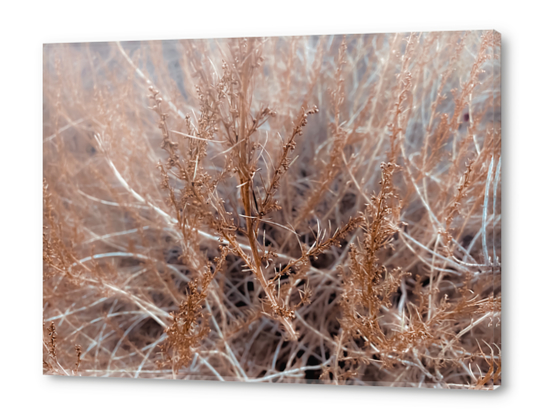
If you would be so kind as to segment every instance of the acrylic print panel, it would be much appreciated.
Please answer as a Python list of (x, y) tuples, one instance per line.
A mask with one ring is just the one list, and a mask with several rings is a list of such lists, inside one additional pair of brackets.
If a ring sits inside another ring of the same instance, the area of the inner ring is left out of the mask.
[(501, 252), (500, 179), (500, 35), (493, 31), (452, 32), (64, 44), (44, 45), (44, 100), (43, 372), (52, 375), (397, 386), (444, 388), (492, 389), (500, 384), (500, 256)]

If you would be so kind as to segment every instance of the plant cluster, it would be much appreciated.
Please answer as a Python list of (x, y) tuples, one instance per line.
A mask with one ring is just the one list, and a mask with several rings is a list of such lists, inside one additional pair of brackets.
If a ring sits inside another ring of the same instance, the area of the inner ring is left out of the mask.
[(193, 379), (491, 389), (500, 384), (500, 254), (500, 35), (493, 31), (67, 44), (44, 45), (44, 103), (43, 272), (44, 372), (48, 374)]

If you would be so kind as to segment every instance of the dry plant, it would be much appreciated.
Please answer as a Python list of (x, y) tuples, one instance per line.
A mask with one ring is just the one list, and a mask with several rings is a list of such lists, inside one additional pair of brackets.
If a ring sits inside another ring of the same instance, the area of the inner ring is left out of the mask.
[(60, 375), (347, 384), (480, 389), (492, 389), (500, 384), (500, 258), (501, 250), (500, 181), (500, 35), (493, 31), (453, 32), (44, 45), (43, 323), (44, 373)]

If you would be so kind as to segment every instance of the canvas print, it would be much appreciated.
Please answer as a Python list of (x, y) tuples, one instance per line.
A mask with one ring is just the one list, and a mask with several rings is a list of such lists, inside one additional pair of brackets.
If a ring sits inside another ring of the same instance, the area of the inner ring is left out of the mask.
[(492, 30), (476, 31), (52, 44), (43, 47), (43, 373), (48, 375), (170, 379), (491, 390), (501, 384), (501, 209), (500, 34)]

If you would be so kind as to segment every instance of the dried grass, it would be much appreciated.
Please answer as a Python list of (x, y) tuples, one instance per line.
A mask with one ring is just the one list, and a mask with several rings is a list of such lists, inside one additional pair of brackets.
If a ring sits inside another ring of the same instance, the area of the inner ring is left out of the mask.
[(491, 389), (500, 384), (500, 35), (495, 32), (471, 32), (396, 34), (46, 45), (44, 49), (44, 372), (48, 374), (280, 382), (305, 382), (450, 388)]

